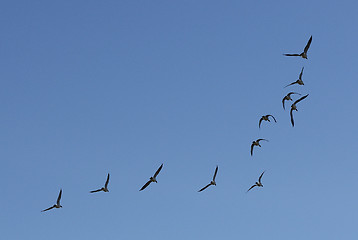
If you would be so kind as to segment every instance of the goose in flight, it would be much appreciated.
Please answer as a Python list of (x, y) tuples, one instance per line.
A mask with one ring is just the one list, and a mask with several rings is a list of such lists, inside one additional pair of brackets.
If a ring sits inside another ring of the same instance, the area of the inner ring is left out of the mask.
[(266, 171), (263, 171), (258, 180), (258, 182), (257, 182), (246, 191), (248, 192), (253, 188), (257, 186), (258, 187), (263, 187), (262, 182), (261, 184), (261, 179), (263, 175), (265, 172)]
[(62, 189), (61, 189), (58, 196), (56, 204), (53, 205), (53, 206), (41, 211), (42, 212), (44, 212), (50, 210), (54, 208), (62, 208), (62, 205), (61, 207), (60, 202), (62, 194)]
[(157, 177), (163, 166), (163, 164), (161, 164), (161, 165), (155, 173), (153, 177), (150, 177), (150, 180), (138, 191), (141, 191), (145, 189), (151, 182), (153, 182), (157, 183), (156, 177)]
[(251, 147), (251, 157), (253, 154), (253, 150), (254, 146), (257, 146), (261, 147), (260, 143), (258, 143), (262, 140), (269, 142), (267, 141), (269, 140), (263, 139), (257, 139), (257, 140), (252, 142)]
[(284, 87), (285, 88), (292, 85), (296, 84), (300, 85), (304, 85), (304, 83), (302, 79), (302, 78), (304, 67), (302, 67), (301, 74), (300, 72), (299, 79), (294, 82), (291, 83)]
[(294, 127), (293, 111), (296, 110), (294, 111), (298, 111), (296, 105), (298, 103), (307, 97), (309, 94), (308, 94), (304, 96), (295, 101), (291, 106), (290, 114), (291, 118), (292, 127)]
[(218, 171), (218, 167), (217, 165), (215, 171), (212, 181), (210, 183), (198, 191), (199, 192), (203, 191), (204, 190), (210, 186), (213, 185), (217, 186), (216, 185), (215, 179)]
[(96, 190), (90, 191), (90, 193), (93, 193), (101, 191), (108, 192), (109, 192), (108, 187), (109, 180), (110, 176), (110, 174), (108, 173), (106, 182), (105, 183), (104, 187), (101, 188)]
[(292, 101), (291, 95), (294, 94), (302, 95), (300, 93), (292, 92), (288, 93), (282, 100), (283, 108), (285, 111), (285, 101), (288, 100)]
[(273, 117), (271, 118), (276, 122), (277, 122), (274, 116), (273, 116), (269, 114), (267, 115), (265, 115), (260, 118), (259, 123), (259, 129), (261, 124), (261, 123), (263, 120), (266, 121), (270, 122), (270, 121), (269, 117)]
[(311, 44), (312, 40), (312, 36), (311, 36), (306, 45), (303, 52), (299, 54), (284, 54), (282, 55), (289, 56), (299, 56), (305, 59), (307, 59), (307, 52)]

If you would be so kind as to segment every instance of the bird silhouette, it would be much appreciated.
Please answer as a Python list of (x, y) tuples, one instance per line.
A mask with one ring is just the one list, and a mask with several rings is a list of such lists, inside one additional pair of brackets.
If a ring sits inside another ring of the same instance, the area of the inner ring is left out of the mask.
[(62, 208), (62, 205), (61, 207), (60, 202), (62, 194), (62, 190), (61, 188), (57, 199), (56, 205), (55, 203), (53, 206), (52, 206), (46, 209), (41, 211), (42, 212), (44, 212), (50, 210), (54, 208)]
[(291, 83), (284, 87), (285, 88), (292, 85), (296, 84), (300, 85), (304, 85), (304, 83), (302, 79), (302, 76), (304, 68), (303, 66), (300, 74), (299, 77), (299, 79), (294, 82)]
[(199, 190), (198, 192), (200, 192), (204, 190), (210, 186), (213, 185), (217, 186), (216, 185), (215, 179), (218, 171), (218, 166), (216, 166), (215, 172), (213, 176), (212, 181), (207, 185)]
[(282, 55), (289, 56), (299, 56), (305, 59), (307, 59), (307, 52), (311, 44), (312, 40), (312, 36), (311, 36), (306, 45), (303, 52), (299, 54), (284, 54)]
[(298, 103), (307, 97), (309, 94), (308, 94), (304, 96), (295, 101), (291, 106), (290, 114), (291, 118), (292, 127), (294, 127), (293, 111), (296, 110), (294, 111), (298, 111), (297, 108), (296, 104)]
[(259, 123), (259, 129), (262, 121), (266, 121), (270, 122), (270, 121), (269, 117), (273, 117), (271, 118), (276, 122), (277, 122), (274, 116), (273, 116), (269, 114), (267, 115), (265, 115), (260, 118)]
[(101, 191), (108, 192), (109, 192), (108, 187), (109, 180), (110, 176), (110, 174), (108, 173), (106, 182), (105, 183), (104, 187), (101, 188), (96, 190), (90, 191), (90, 193), (93, 193)]
[(139, 191), (141, 191), (145, 189), (147, 187), (148, 187), (151, 182), (153, 182), (157, 183), (156, 177), (157, 177), (163, 166), (163, 164), (161, 164), (161, 165), (155, 173), (154, 176), (150, 177), (150, 180), (147, 182), (146, 183)]
[(251, 147), (251, 157), (253, 154), (253, 150), (254, 146), (258, 146), (261, 147), (260, 143), (259, 142), (263, 140), (263, 141), (267, 141), (268, 143), (268, 140), (264, 139), (257, 139), (257, 140), (252, 142)]

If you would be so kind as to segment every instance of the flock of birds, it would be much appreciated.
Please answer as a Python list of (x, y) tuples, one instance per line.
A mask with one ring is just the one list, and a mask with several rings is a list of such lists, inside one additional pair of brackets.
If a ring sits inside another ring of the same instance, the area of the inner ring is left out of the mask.
[[(145, 189), (153, 182), (157, 183), (156, 179), (163, 167), (162, 163), (154, 174), (140, 189), (139, 192)], [(298, 111), (296, 105), (307, 97), (310, 94), (306, 94), (292, 103), (290, 113), (292, 127), (294, 127), (293, 111)], [(285, 56), (298, 56), (307, 59), (307, 53), (312, 41), (312, 35), (306, 45), (303, 52), (299, 54), (282, 54)], [(60, 203), (62, 195), (62, 190), (61, 188), (55, 205), (41, 211), (44, 212), (50, 210), (54, 208), (62, 208)], [(293, 95), (301, 95), (300, 93), (294, 92), (289, 92), (282, 100), (283, 108), (285, 111), (285, 101), (294, 101), (291, 97)], [(203, 191), (212, 185), (217, 185), (215, 180), (217, 175), (218, 169), (217, 165), (212, 179), (209, 184), (199, 190), (198, 193)], [(106, 181), (104, 187), (100, 188), (96, 190), (90, 191), (90, 193), (94, 193), (103, 191), (104, 192), (109, 192), (108, 187), (110, 176), (109, 172)], [(304, 68), (303, 66), (299, 75), (299, 79), (291, 83), (284, 87), (285, 88), (296, 84), (300, 85), (304, 85), (302, 78)], [(270, 117), (276, 122), (277, 122), (274, 116), (270, 114), (261, 117), (259, 121), (259, 128), (261, 128), (262, 121), (266, 121), (271, 122)], [(262, 177), (266, 171), (263, 171), (259, 177), (257, 182), (246, 191), (248, 192), (255, 187), (263, 187), (263, 184), (261, 182)], [(261, 138), (256, 140), (252, 142), (251, 147), (251, 156), (253, 155), (253, 151), (255, 146), (261, 147), (260, 141), (269, 141)]]

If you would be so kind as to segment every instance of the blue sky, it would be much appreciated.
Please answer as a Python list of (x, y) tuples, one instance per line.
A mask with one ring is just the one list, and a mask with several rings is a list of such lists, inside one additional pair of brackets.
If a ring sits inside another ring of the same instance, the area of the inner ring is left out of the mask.
[[(356, 109), (358, 34), (356, 30), (358, 4), (354, 1), (198, 1), (9, 1), (0, 3), (0, 26), (2, 35), (0, 47), (1, 157), (0, 179), (2, 183), (0, 225), (2, 239), (182, 239), (357, 239), (357, 195), (355, 184), (358, 169), (356, 143), (357, 130), (355, 123), (358, 116)], [(293, 129), (290, 124), (289, 111), (283, 111), (281, 101), (289, 90), (311, 95), (298, 105)], [(283, 53), (300, 53), (312, 34), (313, 39), (307, 60), (295, 57), (283, 57)], [(138, 191), (161, 164), (165, 164), (155, 183), (142, 192)], [(41, 213), (40, 211), (54, 204), (61, 187), (63, 208)], [(89, 194), (89, 191), (102, 186), (110, 172), (109, 193)], [(250, 157), (250, 143), (257, 138), (266, 138), (270, 142), (265, 142)], [(218, 164), (217, 184), (198, 194), (199, 189), (209, 182)], [(245, 193), (263, 171), (267, 170), (262, 180), (264, 187)], [(265, 114), (273, 114), (277, 120), (277, 124), (264, 122), (258, 130), (258, 119)], [(303, 86), (282, 87), (296, 80), (304, 65)]]

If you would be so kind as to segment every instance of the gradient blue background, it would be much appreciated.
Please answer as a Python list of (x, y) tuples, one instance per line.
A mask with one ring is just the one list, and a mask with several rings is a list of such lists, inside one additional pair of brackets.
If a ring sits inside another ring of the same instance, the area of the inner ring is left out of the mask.
[[(357, 135), (358, 39), (357, 27), (358, 19), (356, 1), (219, 1), (215, 0), (191, 1), (98, 1), (3, 1), (0, 5), (1, 52), (0, 63), (1, 186), (0, 209), (1, 239), (139, 239), (175, 240), (190, 239), (291, 239), (357, 239), (358, 192), (355, 183), (358, 173)], [(289, 111), (282, 110), (281, 99), (291, 90), (311, 95), (298, 105), (295, 128), (290, 126)], [(311, 34), (314, 38), (306, 60), (295, 57), (283, 57), (283, 53), (301, 53)], [(156, 184), (152, 184), (143, 192), (138, 191), (162, 162), (164, 166)], [(55, 204), (59, 188), (63, 189), (62, 208), (43, 213), (39, 211)], [(198, 194), (199, 189), (209, 183), (216, 165), (220, 165), (216, 185)], [(264, 123), (259, 131), (258, 122), (261, 115), (271, 113), (278, 119), (277, 124)], [(104, 184), (107, 172), (111, 174), (108, 193), (88, 194)], [(262, 180), (264, 187), (245, 193), (264, 169), (266, 173)], [(257, 138), (268, 138), (270, 142), (265, 142), (250, 156), (250, 143)], [(296, 80), (303, 65), (305, 86), (282, 87)]]

